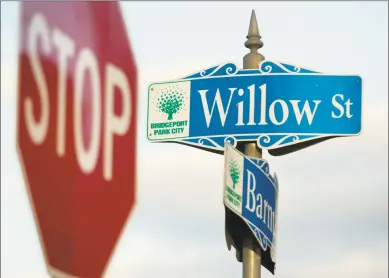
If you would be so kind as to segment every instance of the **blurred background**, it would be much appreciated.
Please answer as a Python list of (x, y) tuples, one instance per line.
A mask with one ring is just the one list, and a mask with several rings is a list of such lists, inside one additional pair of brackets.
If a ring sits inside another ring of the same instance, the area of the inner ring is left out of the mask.
[[(224, 235), (224, 211), (222, 199), (223, 156), (176, 144), (149, 144), (145, 138), (147, 90), (149, 83), (179, 78), (207, 67), (229, 61), (242, 65), (242, 58), (249, 51), (243, 46), (247, 33), (251, 10), (255, 9), (264, 46), (260, 51), (267, 59), (280, 61), (323, 72), (362, 75), (364, 88), (363, 136), (334, 139), (283, 157), (272, 157), (265, 152), (264, 157), (269, 160), (272, 173), (276, 171), (280, 181), (279, 218), (276, 278), (345, 278), (388, 277), (388, 2), (380, 2), (145, 2), (120, 2), (137, 63), (139, 79), (138, 126), (138, 170), (137, 205), (125, 229), (107, 270), (106, 277), (133, 277), (137, 278), (162, 277), (241, 277), (241, 264), (235, 260), (235, 251), (227, 251)], [(19, 22), (20, 2), (1, 2), (1, 278), (48, 277), (16, 152), (16, 110)], [(273, 277), (264, 268), (262, 278)]]

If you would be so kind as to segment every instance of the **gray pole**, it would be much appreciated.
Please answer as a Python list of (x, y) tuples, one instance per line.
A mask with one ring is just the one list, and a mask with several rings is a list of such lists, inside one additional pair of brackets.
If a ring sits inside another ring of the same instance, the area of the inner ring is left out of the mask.
[[(246, 54), (243, 59), (243, 69), (259, 69), (259, 63), (265, 59), (264, 56), (258, 53), (258, 49), (262, 47), (263, 43), (259, 34), (258, 26), (256, 17), (254, 9), (252, 11), (247, 38), (247, 40), (244, 45), (249, 49), (250, 49), (250, 53)], [(259, 246), (253, 242), (254, 238), (251, 236), (243, 240), (242, 260), (243, 270), (243, 278), (261, 278), (261, 250), (254, 246)], [(262, 150), (258, 148), (257, 143), (246, 143), (243, 147), (244, 154), (250, 157), (257, 158), (262, 158)]]

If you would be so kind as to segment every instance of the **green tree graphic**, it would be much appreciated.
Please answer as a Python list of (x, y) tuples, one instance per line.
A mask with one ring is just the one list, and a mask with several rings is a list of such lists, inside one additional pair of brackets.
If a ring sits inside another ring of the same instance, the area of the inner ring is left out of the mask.
[(240, 176), (240, 169), (236, 161), (235, 160), (231, 160), (229, 163), (229, 169), (231, 178), (233, 182), (233, 189), (235, 189), (235, 185), (238, 183)]
[(184, 99), (183, 93), (177, 90), (172, 89), (168, 89), (164, 91), (163, 90), (157, 101), (157, 108), (168, 116), (168, 120), (172, 120), (173, 118), (173, 114), (175, 114), (179, 112), (182, 108), (183, 104), (183, 97)]

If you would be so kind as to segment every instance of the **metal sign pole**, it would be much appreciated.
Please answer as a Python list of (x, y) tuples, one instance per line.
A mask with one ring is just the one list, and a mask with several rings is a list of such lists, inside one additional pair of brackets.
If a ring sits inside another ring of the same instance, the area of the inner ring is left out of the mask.
[[(249, 50), (250, 48), (250, 53), (246, 54), (243, 59), (243, 69), (259, 69), (259, 63), (265, 59), (264, 56), (258, 53), (258, 49), (262, 47), (263, 43), (259, 34), (258, 26), (256, 17), (254, 9), (252, 11), (247, 38), (245, 45)], [(257, 246), (254, 241), (254, 237), (250, 235), (250, 237), (245, 238), (243, 241), (242, 252), (243, 278), (261, 278), (261, 250), (255, 246)], [(262, 158), (262, 150), (258, 148), (257, 143), (245, 143), (243, 147), (244, 155), (255, 158), (260, 159)]]

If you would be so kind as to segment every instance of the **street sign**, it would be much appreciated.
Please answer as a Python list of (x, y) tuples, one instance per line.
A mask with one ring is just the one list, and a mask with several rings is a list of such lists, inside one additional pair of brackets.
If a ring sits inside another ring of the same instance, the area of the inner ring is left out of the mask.
[[(277, 225), (278, 203), (278, 183), (276, 173), (273, 177), (269, 172), (269, 166), (266, 160), (249, 158), (237, 150), (228, 142), (225, 145), (224, 190), (223, 199), (224, 205), (241, 218), (247, 225), (263, 250), (270, 249), (270, 259), (275, 263)], [(273, 274), (275, 269), (269, 269)]]
[(102, 276), (122, 230), (134, 205), (135, 193), (136, 158), (137, 70), (118, 2), (113, 1), (97, 2), (37, 2), (27, 1), (22, 3), (20, 46), (17, 137), (17, 147), (42, 247), (49, 273), (54, 277), (74, 277), (93, 278)]
[(260, 148), (270, 150), (314, 140), (333, 137), (359, 135), (361, 131), (362, 99), (362, 79), (355, 75), (338, 75), (324, 74), (286, 64), (264, 60), (259, 64), (259, 69), (249, 70), (238, 70), (237, 66), (231, 63), (212, 67), (178, 80), (151, 84), (149, 88), (147, 138), (152, 142), (170, 141), (182, 143), (222, 153), (224, 149), (224, 145), (227, 140), (235, 146), (238, 141), (255, 141)]

